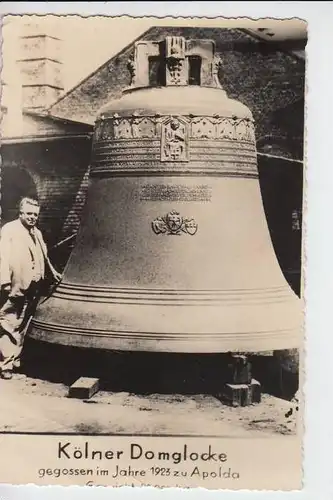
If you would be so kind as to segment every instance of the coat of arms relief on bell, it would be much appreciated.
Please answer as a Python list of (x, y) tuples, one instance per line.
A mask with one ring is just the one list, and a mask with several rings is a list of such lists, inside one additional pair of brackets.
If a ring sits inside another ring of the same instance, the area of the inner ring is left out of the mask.
[(172, 210), (164, 216), (157, 217), (152, 223), (152, 228), (155, 234), (177, 235), (181, 235), (183, 233), (193, 236), (197, 233), (198, 225), (193, 217), (184, 217), (176, 210)]

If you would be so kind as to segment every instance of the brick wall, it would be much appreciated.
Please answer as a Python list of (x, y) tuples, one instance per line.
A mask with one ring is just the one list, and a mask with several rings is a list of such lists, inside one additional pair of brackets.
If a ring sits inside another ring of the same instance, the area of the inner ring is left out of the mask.
[(304, 142), (303, 138), (304, 132), (304, 100), (303, 98), (291, 104), (265, 115), (262, 120), (261, 128), (263, 135), (257, 132), (257, 147), (260, 152), (301, 160), (303, 160), (304, 146)]
[[(2, 189), (11, 189), (6, 180), (6, 171), (19, 167), (27, 170), (34, 181), (41, 206), (41, 213), (39, 225), (50, 248), (63, 237), (77, 230), (79, 217), (84, 200), (84, 196), (77, 196), (82, 186), (89, 165), (91, 149), (91, 139), (79, 138), (69, 139), (56, 140), (45, 142), (37, 142), (24, 144), (2, 145)], [(74, 211), (76, 215), (72, 215), (72, 219), (67, 217)], [(64, 235), (64, 225), (66, 221), (66, 233)]]

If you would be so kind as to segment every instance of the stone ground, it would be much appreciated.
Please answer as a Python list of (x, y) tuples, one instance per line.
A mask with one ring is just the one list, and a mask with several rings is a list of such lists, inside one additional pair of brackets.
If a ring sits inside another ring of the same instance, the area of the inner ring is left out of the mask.
[[(171, 394), (155, 393), (139, 395), (128, 392), (113, 392), (102, 390), (88, 400), (67, 399), (68, 388), (65, 384), (53, 382), (16, 373), (11, 381), (0, 380), (1, 407), (0, 416), (0, 432), (41, 432), (91, 434), (99, 433), (120, 434), (146, 434), (203, 436), (253, 436), (296, 435), (298, 413), (290, 402), (263, 393), (261, 404), (247, 407), (235, 408), (224, 405), (216, 398), (207, 394)], [(292, 406), (294, 409), (291, 416), (288, 411)]]

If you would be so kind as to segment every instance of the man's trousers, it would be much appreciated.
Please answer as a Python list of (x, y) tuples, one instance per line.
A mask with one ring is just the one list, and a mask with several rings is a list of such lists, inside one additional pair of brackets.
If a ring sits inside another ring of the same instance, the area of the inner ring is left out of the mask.
[(16, 297), (7, 296), (3, 298), (0, 309), (0, 371), (11, 370), (20, 365), (20, 359), (23, 347), (25, 335), (27, 331), (31, 317), (34, 315), (39, 299), (40, 282), (32, 282), (29, 288), (24, 295)]

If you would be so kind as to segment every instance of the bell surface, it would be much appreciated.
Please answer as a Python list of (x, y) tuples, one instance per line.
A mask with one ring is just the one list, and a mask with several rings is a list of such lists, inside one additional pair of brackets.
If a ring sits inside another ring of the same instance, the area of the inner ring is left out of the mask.
[(51, 297), (39, 306), (29, 336), (52, 343), (109, 350), (178, 352), (189, 353), (252, 352), (297, 348), (301, 345), (303, 317), (301, 303), (284, 278), (273, 248), (264, 212), (258, 176), (255, 134), (252, 113), (244, 104), (228, 98), (217, 77), (221, 64), (211, 40), (186, 40), (181, 37), (168, 37), (160, 42), (137, 42), (133, 59), (128, 62), (133, 82), (122, 96), (102, 109), (96, 119), (88, 194), (75, 247), (68, 261), (62, 281)]

